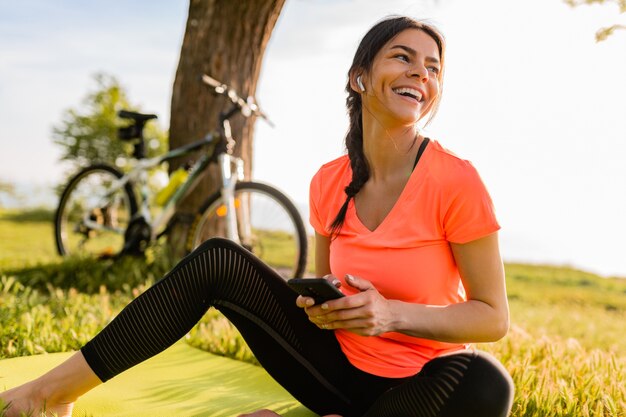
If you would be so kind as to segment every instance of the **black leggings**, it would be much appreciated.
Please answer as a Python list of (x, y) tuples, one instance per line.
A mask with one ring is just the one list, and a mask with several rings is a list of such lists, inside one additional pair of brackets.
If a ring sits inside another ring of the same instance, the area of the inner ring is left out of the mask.
[(184, 336), (212, 306), (220, 310), (239, 330), (259, 361), (270, 375), (306, 407), (321, 415), (335, 413), (344, 416), (504, 417), (508, 415), (512, 401), (513, 385), (510, 377), (501, 364), (487, 354), (468, 351), (431, 360), (416, 376), (398, 379), (379, 377), (362, 371), (351, 365), (341, 350), (332, 331), (321, 330), (310, 322), (306, 314), (294, 304), (296, 295), (274, 271), (238, 245), (223, 239), (213, 239), (206, 242), (183, 260), (167, 275), (123, 309), (121, 313), (81, 350), (90, 367), (103, 382), (162, 351)]

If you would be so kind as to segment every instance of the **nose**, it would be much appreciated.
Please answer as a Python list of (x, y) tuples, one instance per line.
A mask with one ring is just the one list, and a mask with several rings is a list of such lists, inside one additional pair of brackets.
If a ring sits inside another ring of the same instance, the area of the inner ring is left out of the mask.
[(412, 67), (408, 70), (408, 74), (407, 74), (409, 78), (418, 78), (421, 82), (426, 83), (429, 79), (429, 74), (427, 68), (420, 64), (417, 64)]

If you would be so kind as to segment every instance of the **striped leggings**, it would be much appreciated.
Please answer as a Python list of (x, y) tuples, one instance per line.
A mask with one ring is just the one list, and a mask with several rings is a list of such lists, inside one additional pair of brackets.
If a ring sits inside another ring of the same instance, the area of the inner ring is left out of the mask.
[(380, 377), (366, 373), (352, 366), (342, 352), (332, 331), (321, 330), (311, 323), (305, 313), (295, 305), (296, 295), (274, 271), (238, 245), (223, 239), (213, 239), (206, 242), (183, 260), (168, 274), (127, 306), (115, 319), (81, 349), (88, 364), (103, 382), (162, 351), (184, 336), (200, 319), (211, 306), (217, 308), (236, 326), (267, 372), (305, 406), (320, 415), (334, 413), (344, 416), (390, 417), (395, 416), (446, 417), (506, 417), (511, 407), (513, 392), (512, 380), (501, 364), (485, 353), (469, 351), (430, 360), (416, 376), (396, 379)]

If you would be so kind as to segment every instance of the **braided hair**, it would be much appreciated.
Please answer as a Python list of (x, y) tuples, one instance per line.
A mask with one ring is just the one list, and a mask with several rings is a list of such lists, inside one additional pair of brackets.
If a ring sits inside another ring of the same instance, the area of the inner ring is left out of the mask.
[[(349, 117), (349, 128), (345, 138), (345, 145), (349, 156), (352, 173), (351, 182), (345, 187), (346, 199), (331, 225), (331, 239), (337, 237), (344, 222), (348, 207), (350, 202), (370, 178), (370, 169), (363, 150), (363, 138), (362, 105), (361, 94), (353, 90), (350, 82), (352, 77), (370, 71), (375, 57), (385, 44), (401, 32), (407, 29), (418, 29), (429, 35), (437, 43), (442, 69), (439, 74), (440, 92), (442, 88), (442, 82), (445, 46), (443, 36), (432, 26), (405, 16), (391, 16), (380, 21), (369, 30), (361, 41), (357, 49), (348, 73), (348, 81), (346, 85), (347, 98), (346, 105)], [(428, 123), (436, 112), (441, 94), (430, 111)]]

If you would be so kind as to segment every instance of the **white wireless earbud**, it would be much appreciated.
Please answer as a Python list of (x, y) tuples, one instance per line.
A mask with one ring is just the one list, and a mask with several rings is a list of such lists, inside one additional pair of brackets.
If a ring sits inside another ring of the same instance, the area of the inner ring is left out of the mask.
[(356, 82), (359, 88), (363, 93), (365, 92), (365, 88), (362, 82), (361, 77), (362, 76), (358, 76), (356, 79)]

